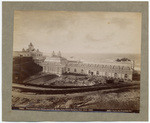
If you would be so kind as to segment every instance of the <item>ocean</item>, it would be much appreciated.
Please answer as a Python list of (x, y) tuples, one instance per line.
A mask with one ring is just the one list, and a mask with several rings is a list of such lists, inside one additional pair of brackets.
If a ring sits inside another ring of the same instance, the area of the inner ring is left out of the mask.
[[(86, 53), (62, 53), (62, 56), (68, 59), (72, 58), (71, 59), (79, 60), (87, 62), (92, 62), (97, 63), (109, 61), (108, 62), (114, 61), (119, 58), (119, 59), (123, 58), (127, 58), (134, 61), (135, 63), (135, 70), (139, 70), (140, 72), (141, 68), (141, 55), (139, 54), (105, 54), (91, 53), (92, 54)], [(45, 53), (43, 54), (47, 56), (48, 57), (52, 55), (49, 53)]]

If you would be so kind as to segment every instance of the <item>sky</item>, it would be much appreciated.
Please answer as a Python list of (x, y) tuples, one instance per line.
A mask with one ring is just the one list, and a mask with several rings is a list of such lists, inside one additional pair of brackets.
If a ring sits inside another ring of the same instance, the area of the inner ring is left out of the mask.
[(54, 51), (58, 52), (59, 51), (66, 53), (104, 53), (108, 54), (117, 53), (122, 53), (141, 54), (141, 13), (121, 12), (95, 12), (63, 11), (14, 11), (14, 27), (13, 38), (14, 42), (13, 46), (13, 50), (16, 51), (22, 50), (22, 47), (26, 49), (31, 41), (35, 48), (43, 52), (50, 53)]

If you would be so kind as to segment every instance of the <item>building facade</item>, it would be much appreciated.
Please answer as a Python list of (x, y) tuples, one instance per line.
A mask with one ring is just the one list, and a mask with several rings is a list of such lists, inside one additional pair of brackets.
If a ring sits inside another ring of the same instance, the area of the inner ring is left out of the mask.
[(66, 73), (82, 74), (89, 75), (101, 76), (109, 78), (114, 78), (126, 80), (132, 80), (133, 66), (134, 65), (130, 62), (115, 62), (101, 63), (97, 64), (93, 63), (87, 63), (79, 61), (71, 60), (67, 60), (66, 58), (62, 57), (60, 51), (57, 55), (53, 52), (51, 57), (46, 58), (44, 62), (42, 64), (43, 68), (43, 72), (56, 74), (59, 75)]
[(60, 56), (62, 55), (61, 54), (59, 51), (58, 55), (54, 55), (56, 54), (53, 52), (51, 57), (47, 57), (45, 60), (42, 64), (43, 68), (43, 72), (56, 74), (59, 75), (60, 75), (66, 72), (66, 66), (68, 62), (69, 61), (65, 58)]
[(29, 47), (25, 50), (23, 47), (22, 51), (14, 51), (13, 53), (13, 57), (21, 57), (19, 56), (24, 57), (32, 57), (34, 61), (38, 64), (42, 64), (40, 63), (44, 62), (45, 58), (43, 55), (43, 53), (38, 50), (40, 49), (35, 49), (32, 43), (31, 43), (27, 46)]

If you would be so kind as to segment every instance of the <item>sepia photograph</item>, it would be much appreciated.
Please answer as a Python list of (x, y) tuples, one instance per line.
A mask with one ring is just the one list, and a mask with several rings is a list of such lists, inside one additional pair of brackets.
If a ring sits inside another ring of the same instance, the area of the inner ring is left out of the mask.
[(29, 11), (25, 10), (23, 11), (15, 10), (14, 13), (13, 40), (13, 53), (12, 92), (12, 103), (11, 108), (14, 110), (52, 111), (85, 112), (103, 112), (140, 113), (140, 86), (141, 64), (141, 21), (142, 17), (141, 13), (135, 12), (111, 12), (89, 11), (57, 11), (35, 10)]

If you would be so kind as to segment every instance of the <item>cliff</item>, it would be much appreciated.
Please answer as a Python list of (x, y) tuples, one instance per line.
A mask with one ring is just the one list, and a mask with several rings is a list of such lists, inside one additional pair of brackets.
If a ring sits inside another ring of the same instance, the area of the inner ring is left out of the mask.
[(31, 57), (24, 57), (20, 56), (22, 57), (14, 57), (13, 60), (13, 82), (16, 83), (20, 83), (22, 82), (27, 78), (37, 73), (41, 72), (43, 68), (34, 62), (33, 58)]

